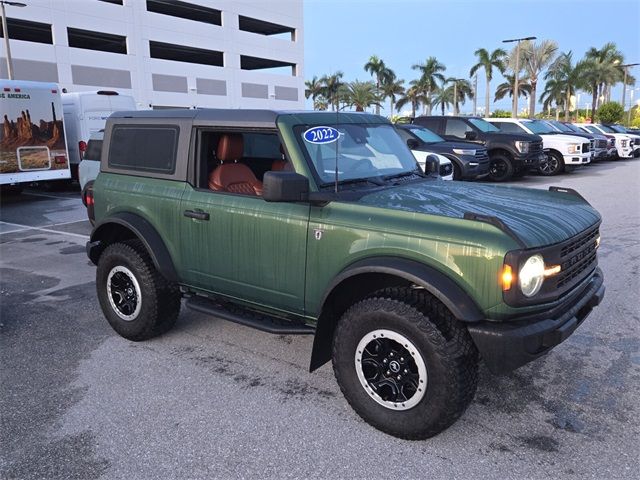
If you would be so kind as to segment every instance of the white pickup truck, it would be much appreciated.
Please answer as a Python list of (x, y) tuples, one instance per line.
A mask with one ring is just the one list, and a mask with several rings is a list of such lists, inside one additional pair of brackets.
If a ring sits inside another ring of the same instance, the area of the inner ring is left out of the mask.
[(615, 137), (615, 144), (618, 155), (619, 158), (624, 159), (633, 158), (634, 154), (634, 141), (628, 134), (624, 134), (617, 132), (611, 128), (604, 125), (595, 124), (576, 123), (577, 126), (587, 132), (592, 133), (600, 133), (610, 137)]
[(526, 133), (539, 135), (543, 140), (543, 147), (547, 155), (547, 160), (540, 163), (538, 170), (540, 174), (550, 176), (564, 172), (567, 166), (578, 166), (590, 163), (594, 150), (590, 140), (582, 137), (558, 133), (548, 125), (538, 120), (506, 118), (486, 118), (487, 121), (506, 133)]

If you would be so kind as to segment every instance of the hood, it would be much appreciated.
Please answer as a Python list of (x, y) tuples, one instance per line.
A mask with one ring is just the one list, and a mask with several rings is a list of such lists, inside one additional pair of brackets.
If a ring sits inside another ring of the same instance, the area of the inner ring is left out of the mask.
[(581, 144), (585, 143), (589, 143), (589, 139), (582, 137), (578, 135), (567, 134), (561, 133), (563, 134), (541, 134), (542, 138), (548, 137), (549, 139), (553, 139), (568, 143), (577, 143)]
[(471, 149), (476, 150), (481, 149), (486, 150), (486, 147), (477, 143), (472, 142), (456, 141), (444, 141), (446, 142), (426, 143), (423, 144), (417, 149), (423, 151), (429, 151), (441, 153), (451, 153), (453, 149)]
[(507, 143), (510, 141), (521, 141), (538, 142), (542, 142), (542, 138), (536, 134), (518, 133), (490, 132), (486, 132), (485, 135), (487, 135), (487, 139), (491, 139), (502, 142)]
[(600, 221), (601, 217), (595, 209), (578, 197), (569, 194), (536, 189), (475, 184), (471, 185), (464, 182), (421, 182), (377, 191), (362, 197), (358, 202), (366, 205), (461, 219), (465, 212), (470, 212), (498, 217), (517, 235), (528, 248), (545, 246), (561, 242), (581, 232)]

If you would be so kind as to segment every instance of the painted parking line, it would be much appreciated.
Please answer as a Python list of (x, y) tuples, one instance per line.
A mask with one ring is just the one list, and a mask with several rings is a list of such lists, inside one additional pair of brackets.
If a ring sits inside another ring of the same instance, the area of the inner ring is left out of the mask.
[(49, 198), (59, 200), (76, 200), (76, 199), (81, 201), (80, 195), (78, 192), (77, 197), (72, 196), (60, 195), (58, 196), (50, 194), (37, 193), (31, 192), (27, 192), (23, 191), (21, 195), (27, 195), (32, 196)]
[(44, 227), (37, 227), (18, 224), (13, 223), (9, 222), (0, 222), (2, 224), (17, 227), (16, 229), (9, 231), (0, 232), (0, 236), (1, 235), (9, 233), (22, 232), (32, 230), (65, 235), (84, 239), (88, 240), (90, 237), (86, 235), (69, 232), (54, 230), (49, 227), (53, 227), (83, 222), (86, 220), (80, 220), (82, 221), (68, 222), (62, 223), (49, 225)]

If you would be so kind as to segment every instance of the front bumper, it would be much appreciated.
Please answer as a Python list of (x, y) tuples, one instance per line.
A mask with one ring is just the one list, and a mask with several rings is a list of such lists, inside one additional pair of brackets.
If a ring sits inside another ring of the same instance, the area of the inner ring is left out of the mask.
[(531, 153), (523, 154), (517, 154), (514, 158), (514, 168), (517, 170), (527, 169), (528, 170), (536, 170), (541, 163), (545, 162), (547, 156), (544, 151), (540, 151)]
[(591, 159), (591, 152), (579, 154), (567, 154), (563, 155), (565, 165), (582, 165), (590, 163)]
[(592, 277), (578, 294), (571, 295), (566, 302), (543, 314), (499, 323), (486, 321), (468, 325), (468, 330), (485, 363), (493, 373), (507, 373), (540, 357), (568, 338), (602, 300), (605, 292), (604, 277), (600, 268), (596, 268)]

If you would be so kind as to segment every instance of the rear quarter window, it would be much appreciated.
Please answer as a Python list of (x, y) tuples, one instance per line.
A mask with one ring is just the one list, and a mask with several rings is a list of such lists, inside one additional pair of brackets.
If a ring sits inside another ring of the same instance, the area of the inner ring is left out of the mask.
[(179, 130), (179, 126), (164, 126), (116, 125), (112, 130), (109, 148), (108, 161), (109, 168), (124, 169), (145, 172), (152, 172), (166, 174), (173, 174), (175, 170)]
[(83, 159), (95, 161), (101, 161), (101, 153), (103, 142), (102, 140), (93, 139), (95, 140), (90, 140), (87, 144), (86, 152), (84, 154)]

